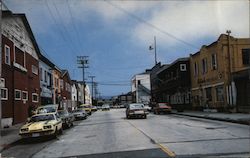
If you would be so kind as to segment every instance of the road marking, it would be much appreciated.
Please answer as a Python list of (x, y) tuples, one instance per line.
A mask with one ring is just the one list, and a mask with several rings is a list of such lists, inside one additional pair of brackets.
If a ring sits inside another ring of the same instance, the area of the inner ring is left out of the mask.
[(159, 143), (158, 143), (152, 138), (143, 131), (138, 128), (133, 124), (131, 122), (127, 121), (131, 126), (132, 126), (138, 131), (144, 135), (148, 138), (149, 138), (152, 143), (155, 144), (164, 152), (169, 156), (172, 157), (176, 157), (176, 154), (173, 152), (167, 147)]
[(161, 144), (157, 143), (157, 144), (161, 149), (163, 151), (169, 155), (171, 157), (176, 157), (176, 154), (173, 152), (167, 147)]

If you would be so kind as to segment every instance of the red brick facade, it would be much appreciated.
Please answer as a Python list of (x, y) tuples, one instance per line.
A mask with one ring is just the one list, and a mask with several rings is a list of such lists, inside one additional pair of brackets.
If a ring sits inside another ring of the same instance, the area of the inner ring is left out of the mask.
[(27, 120), (29, 106), (37, 107), (40, 103), (40, 89), (39, 70), (39, 64), (38, 57), (40, 53), (32, 32), (27, 20), (24, 14), (13, 14), (10, 12), (3, 12), (3, 19), (2, 46), (2, 74), (1, 78), (3, 79), (5, 83), (2, 89), (3, 94), (2, 95), (2, 114), (3, 120), (12, 119), (12, 124), (15, 124), (23, 122)]
[[(13, 65), (14, 59), (14, 49), (17, 50), (18, 48), (14, 47), (14, 45), (12, 41), (4, 36), (2, 36), (2, 42), (3, 46), (2, 53), (3, 51), (2, 66), (2, 78), (4, 78), (5, 82), (5, 88), (7, 88), (7, 96), (8, 94), (7, 100), (3, 100), (2, 102), (3, 114), (3, 118), (13, 118), (13, 124), (23, 122), (27, 119), (28, 115), (28, 107), (32, 105), (37, 107), (39, 104), (40, 85), (39, 80), (39, 74), (34, 74), (32, 71), (32, 65), (38, 68), (38, 63), (39, 64), (38, 60), (33, 57), (28, 53), (26, 52), (22, 52), (19, 48), (18, 52), (19, 53), (23, 53), (25, 57), (21, 60), (17, 60), (14, 62), (21, 62), (20, 65), (22, 64), (26, 68), (27, 72), (22, 70), (18, 68)], [(6, 64), (5, 59), (5, 48), (6, 44), (10, 49), (10, 65)], [(21, 99), (16, 99), (15, 96), (15, 90), (20, 90), (21, 92)], [(34, 95), (38, 94), (38, 101), (34, 101), (32, 97), (32, 93)], [(27, 92), (28, 96), (27, 100), (23, 98), (23, 93)]]

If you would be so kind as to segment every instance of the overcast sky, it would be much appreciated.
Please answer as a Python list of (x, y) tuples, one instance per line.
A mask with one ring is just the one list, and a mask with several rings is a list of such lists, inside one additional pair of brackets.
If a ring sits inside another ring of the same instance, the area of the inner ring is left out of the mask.
[[(148, 47), (153, 44), (155, 35), (157, 42), (157, 50), (158, 60), (163, 64), (171, 63), (178, 58), (187, 56), (198, 51), (202, 45), (208, 45), (218, 39), (221, 33), (225, 33), (227, 29), (231, 30), (234, 37), (244, 38), (249, 37), (249, 1), (245, 0), (231, 1), (233, 0), (210, 1), (177, 1), (171, 0), (159, 1), (132, 1), (134, 0), (125, 1), (78, 0), (3, 0), (7, 7), (15, 13), (25, 13), (29, 21), (38, 44), (44, 55), (61, 68), (69, 70), (72, 79), (82, 80), (82, 71), (77, 68), (76, 60), (76, 56), (83, 55), (89, 56), (89, 67), (86, 76), (92, 75), (96, 76), (95, 80), (100, 83), (99, 90), (103, 96), (110, 96), (125, 93), (131, 90), (130, 81), (135, 74), (140, 73), (150, 68), (154, 65), (154, 56), (153, 51), (149, 51)], [(104, 84), (116, 84), (114, 85), (102, 85)]]

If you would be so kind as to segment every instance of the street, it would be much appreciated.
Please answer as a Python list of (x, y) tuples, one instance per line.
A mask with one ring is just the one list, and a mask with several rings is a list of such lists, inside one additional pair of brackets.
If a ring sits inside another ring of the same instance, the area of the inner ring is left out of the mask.
[(79, 121), (75, 122), (75, 127), (64, 130), (63, 134), (56, 139), (47, 139), (49, 140), (39, 139), (26, 141), (20, 140), (12, 145), (2, 153), (2, 157), (32, 157), (36, 158), (45, 157), (87, 157), (85, 158), (110, 157), (189, 157), (219, 156), (224, 157), (245, 157), (249, 156), (250, 146), (250, 126), (224, 122), (194, 118), (186, 116), (181, 116), (172, 114), (164, 115), (155, 115), (150, 113), (147, 119), (125, 119), (125, 109), (112, 109), (109, 111), (97, 111), (86, 120)]

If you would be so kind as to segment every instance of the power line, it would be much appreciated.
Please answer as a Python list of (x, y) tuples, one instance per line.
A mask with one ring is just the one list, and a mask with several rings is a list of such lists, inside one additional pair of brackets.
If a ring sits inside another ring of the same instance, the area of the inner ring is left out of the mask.
[[(61, 16), (60, 12), (59, 12), (57, 7), (54, 1), (53, 3), (54, 7), (56, 11), (56, 13), (57, 13), (60, 20), (63, 21), (61, 17)], [(67, 32), (68, 36), (69, 37), (71, 37), (69, 32), (68, 32), (67, 28), (62, 21), (62, 27), (64, 30), (66, 34)], [(66, 38), (70, 40), (69, 41), (73, 44), (75, 44), (71, 39), (71, 38)], [(75, 54), (76, 54), (74, 51), (72, 52)], [(72, 47), (74, 48), (76, 47)], [(71, 49), (73, 50), (75, 49)], [(80, 51), (80, 50), (79, 49), (79, 51)]]
[(83, 50), (84, 50), (81, 43), (80, 44), (81, 39), (79, 35), (79, 32), (75, 23), (72, 12), (70, 6), (69, 2), (67, 1), (69, 0), (66, 0), (68, 9), (70, 14), (70, 18), (72, 22), (74, 31), (75, 31), (76, 36), (78, 40), (77, 40), (79, 44), (79, 48)]
[(111, 2), (106, 0), (103, 0), (107, 3), (119, 10), (125, 13), (131, 17), (139, 21), (144, 23), (152, 28), (153, 28), (158, 31), (164, 34), (165, 34), (170, 37), (184, 44), (194, 48), (199, 49), (198, 47), (181, 39), (169, 33), (164, 30), (161, 29), (154, 25), (139, 17), (129, 12), (123, 8), (118, 6)]

